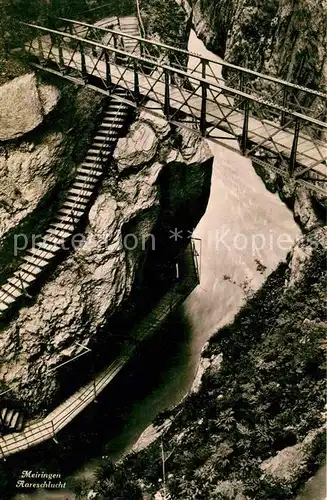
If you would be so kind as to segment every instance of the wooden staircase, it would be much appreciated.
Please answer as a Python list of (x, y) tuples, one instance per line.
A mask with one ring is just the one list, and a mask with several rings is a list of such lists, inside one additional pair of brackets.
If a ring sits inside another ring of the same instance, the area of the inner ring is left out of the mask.
[(4, 434), (7, 432), (21, 432), (23, 429), (24, 421), (24, 417), (20, 410), (5, 407), (0, 410), (0, 434)]
[[(94, 23), (94, 27), (104, 28), (109, 29), (129, 35), (140, 37), (140, 30), (137, 18), (134, 16), (127, 16), (123, 17), (111, 16), (113, 17), (106, 18)], [(125, 37), (121, 40), (123, 45), (121, 48), (125, 51), (141, 56), (141, 52), (137, 40), (131, 39)], [(75, 24), (74, 27), (74, 34), (81, 37), (92, 38), (88, 27)], [(113, 36), (108, 32), (106, 35), (101, 42), (108, 45), (113, 44)]]
[[(20, 298), (28, 296), (28, 291), (35, 282), (39, 280), (49, 266), (70, 240), (86, 212), (101, 180), (105, 172), (105, 168), (112, 154), (120, 133), (126, 121), (128, 110), (127, 104), (111, 99), (108, 108), (105, 112), (101, 123), (97, 131), (92, 144), (85, 157), (83, 162), (77, 167), (75, 179), (67, 194), (64, 202), (51, 222), (41, 240), (33, 247), (29, 249), (23, 258), (23, 262), (4, 285), (0, 286), (0, 319)], [(116, 89), (114, 94), (124, 97), (127, 92), (122, 89)]]
[[(140, 37), (140, 30), (137, 18), (134, 16), (130, 16), (128, 17), (124, 17), (120, 18), (120, 25), (119, 30), (125, 34), (132, 35), (136, 37)], [(123, 50), (140, 56), (141, 55), (139, 46), (138, 41), (131, 38), (124, 37), (123, 42)]]

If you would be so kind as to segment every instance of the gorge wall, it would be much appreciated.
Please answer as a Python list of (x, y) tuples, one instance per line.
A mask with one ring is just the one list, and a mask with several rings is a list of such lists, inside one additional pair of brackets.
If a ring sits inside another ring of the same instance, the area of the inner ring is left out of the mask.
[[(184, 220), (184, 227), (191, 229), (203, 214), (209, 194), (212, 160), (209, 148), (202, 140), (182, 129), (172, 130), (163, 115), (156, 117), (143, 110), (130, 127), (127, 135), (119, 140), (107, 176), (89, 213), (82, 244), (59, 265), (29, 305), (19, 310), (16, 317), (7, 324), (2, 326), (0, 338), (1, 350), (1, 386), (4, 390), (11, 389), (10, 401), (23, 406), (30, 415), (40, 415), (62, 397), (61, 388), (69, 376), (68, 372), (47, 371), (81, 352), (81, 345), (96, 344), (100, 330), (108, 348), (117, 341), (105, 329), (109, 318), (120, 313), (125, 317), (128, 313), (124, 308), (137, 281), (142, 282), (142, 270), (153, 249), (151, 234), (158, 236), (155, 243), (162, 246), (157, 250), (161, 255), (169, 254), (169, 227), (174, 228), (179, 218)], [(47, 158), (49, 174), (53, 172), (51, 150)], [(37, 206), (29, 206), (36, 216), (42, 217)], [(132, 233), (132, 240), (122, 243), (124, 235)], [(79, 377), (75, 376), (76, 389), (81, 383)], [(77, 363), (74, 368), (76, 374), (79, 368)], [(137, 291), (142, 295), (142, 285)], [(30, 157), (27, 151), (26, 163)], [(139, 244), (134, 247), (135, 238)], [(30, 162), (25, 169), (30, 170)], [(180, 217), (186, 212), (189, 216)]]
[[(191, 17), (195, 32), (205, 43), (208, 49), (219, 55), (227, 62), (283, 79), (296, 84), (325, 92), (327, 80), (327, 33), (325, 27), (325, 20), (327, 16), (327, 1), (317, 2), (313, 0), (272, 0), (262, 3), (255, 0), (236, 0), (230, 1), (196, 0), (192, 2), (178, 0)], [(288, 181), (262, 167), (254, 165), (258, 173), (272, 192), (278, 191), (287, 204), (292, 207), (296, 219), (304, 230), (309, 231), (323, 223), (326, 199), (323, 195), (311, 194), (304, 188)], [(326, 117), (326, 111), (318, 99), (303, 104), (315, 109), (315, 115), (323, 121)]]

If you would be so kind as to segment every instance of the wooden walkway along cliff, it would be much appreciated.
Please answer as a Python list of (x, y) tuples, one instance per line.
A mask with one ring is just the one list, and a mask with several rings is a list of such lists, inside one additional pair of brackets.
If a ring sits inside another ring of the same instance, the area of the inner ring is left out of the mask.
[(197, 285), (199, 281), (198, 270), (193, 242), (190, 242), (184, 253), (182, 269), (184, 274), (158, 302), (148, 315), (130, 332), (131, 341), (124, 345), (120, 354), (109, 366), (60, 405), (52, 411), (41, 421), (28, 423), (22, 432), (10, 434), (0, 437), (0, 456), (4, 459), (11, 454), (28, 449), (56, 436), (60, 431), (78, 415), (101, 393), (129, 361), (141, 342), (155, 333), (171, 314), (186, 298)]

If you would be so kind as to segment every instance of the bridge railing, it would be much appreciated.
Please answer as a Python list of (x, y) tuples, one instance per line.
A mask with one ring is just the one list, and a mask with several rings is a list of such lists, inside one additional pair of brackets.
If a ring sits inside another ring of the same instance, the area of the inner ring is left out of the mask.
[[(124, 39), (133, 39), (137, 42), (139, 52), (146, 57), (167, 64), (177, 69), (187, 69), (189, 75), (199, 76), (215, 83), (222, 84), (226, 82), (229, 87), (278, 104), (284, 108), (288, 108), (292, 110), (323, 121), (327, 114), (327, 94), (322, 91), (307, 88), (267, 75), (235, 65), (222, 61), (206, 58), (198, 54), (147, 39), (104, 28), (100, 28), (95, 31), (93, 25), (68, 19), (62, 19), (68, 27), (72, 24), (87, 27), (85, 38), (100, 42), (105, 39), (106, 33), (121, 39), (123, 44)], [(279, 117), (280, 123), (284, 125), (286, 118), (286, 113), (281, 113)]]
[[(205, 73), (200, 75), (195, 71), (181, 69), (177, 64), (171, 65), (137, 49), (139, 45), (131, 52), (126, 52), (120, 48), (119, 33), (109, 30), (110, 36), (117, 37), (116, 46), (37, 26), (29, 25), (33, 33), (27, 50), (41, 61), (42, 68), (48, 65), (58, 69), (63, 76), (85, 82), (95, 77), (101, 80), (103, 87), (111, 92), (117, 87), (123, 87), (127, 92), (127, 97), (135, 106), (145, 106), (149, 98), (162, 104), (167, 118), (171, 123), (181, 124), (180, 119), (187, 116), (198, 123), (202, 135), (235, 151), (235, 146), (228, 140), (237, 138), (241, 144), (242, 153), (248, 156), (256, 156), (259, 163), (263, 154), (269, 155), (269, 168), (275, 169), (278, 174), (287, 178), (291, 175), (299, 182), (305, 183), (308, 181), (315, 190), (325, 194), (324, 185), (326, 178), (326, 141), (327, 123), (283, 106), (276, 102), (230, 87), (224, 82)], [(222, 130), (228, 134), (217, 136), (217, 129)], [(202, 68), (208, 68), (207, 63), (202, 63)], [(282, 125), (279, 121), (280, 116), (284, 116)], [(307, 90), (309, 95), (314, 91)], [(258, 118), (258, 107), (261, 114)], [(93, 25), (89, 29), (96, 30)]]

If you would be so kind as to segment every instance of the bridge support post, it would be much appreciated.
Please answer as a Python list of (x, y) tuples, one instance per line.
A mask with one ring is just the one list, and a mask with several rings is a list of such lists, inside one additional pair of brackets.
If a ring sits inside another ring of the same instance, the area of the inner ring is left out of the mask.
[(291, 155), (290, 157), (289, 172), (290, 177), (292, 177), (294, 173), (296, 162), (297, 149), (299, 136), (300, 128), (300, 121), (298, 117), (296, 117), (295, 127)]
[(203, 82), (201, 84), (202, 97), (201, 106), (200, 129), (202, 136), (206, 136), (206, 115), (207, 95), (207, 84)]
[(81, 70), (82, 76), (85, 82), (87, 81), (87, 73), (85, 55), (84, 48), (82, 43), (79, 44), (81, 59)]
[[(115, 34), (113, 34), (114, 48), (117, 49), (118, 49), (118, 36)], [(118, 54), (114, 53), (114, 60), (116, 63), (117, 59), (117, 55)]]
[[(242, 70), (240, 73), (240, 91), (243, 92), (244, 92), (245, 81), (244, 80), (244, 74)], [(243, 99), (242, 97), (241, 103), (239, 105), (239, 109), (244, 109), (244, 104)]]
[[(201, 90), (202, 96), (201, 107), (200, 128), (201, 133), (204, 137), (206, 134), (206, 115), (207, 93), (207, 84), (203, 82), (201, 82)], [(203, 59), (202, 62), (202, 78), (206, 80), (206, 73), (207, 61)]]
[(283, 109), (281, 113), (280, 125), (283, 126), (285, 125), (286, 121), (286, 114), (285, 110), (287, 101), (287, 87), (285, 86), (283, 90), (283, 98), (282, 105)]
[(106, 84), (107, 90), (110, 89), (112, 83), (111, 76), (111, 71), (110, 66), (109, 55), (107, 51), (105, 51), (105, 55), (106, 73)]
[(56, 437), (54, 425), (53, 421), (51, 421), (52, 428), (53, 438), (52, 436), (53, 441), (57, 444), (59, 444), (57, 439)]
[(164, 74), (165, 76), (165, 91), (164, 108), (164, 112), (167, 119), (168, 120), (169, 120), (170, 104), (170, 76), (168, 71), (166, 69)]
[(42, 38), (39, 36), (37, 40), (38, 42), (38, 49), (40, 56), (41, 59), (44, 59), (44, 55), (42, 43)]
[(134, 98), (136, 103), (138, 104), (140, 100), (140, 96), (139, 79), (139, 75), (137, 62), (138, 61), (134, 60)]
[(241, 150), (243, 155), (247, 154), (246, 153), (248, 141), (248, 133), (249, 113), (249, 102), (247, 99), (245, 103), (244, 118), (243, 127), (241, 145)]
[(63, 72), (64, 70), (64, 64), (63, 51), (62, 47), (61, 42), (58, 38), (58, 45), (59, 57), (59, 61), (60, 71)]

